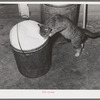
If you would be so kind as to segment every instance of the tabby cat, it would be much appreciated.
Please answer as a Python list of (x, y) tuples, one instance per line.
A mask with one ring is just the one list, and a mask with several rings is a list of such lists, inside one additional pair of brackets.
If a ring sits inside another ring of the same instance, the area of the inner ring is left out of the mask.
[(74, 24), (73, 23), (71, 20), (63, 15), (56, 15), (47, 20), (45, 24), (39, 25), (40, 27), (40, 35), (44, 37), (45, 38), (49, 37), (50, 35), (50, 37), (59, 32), (60, 32), (61, 35), (64, 36), (65, 39), (67, 39), (71, 40), (71, 42), (73, 46), (76, 50), (76, 52), (75, 56), (78, 57), (80, 55), (83, 48), (83, 45), (85, 41), (88, 37), (93, 38), (95, 38), (100, 37), (100, 32), (93, 33), (85, 29), (83, 29), (79, 27)]

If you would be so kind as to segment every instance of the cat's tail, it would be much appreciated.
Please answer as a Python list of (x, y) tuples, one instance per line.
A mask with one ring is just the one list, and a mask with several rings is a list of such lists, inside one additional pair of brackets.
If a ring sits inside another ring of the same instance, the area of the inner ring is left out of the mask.
[(100, 37), (100, 31), (93, 33), (87, 30), (85, 30), (85, 34), (89, 37), (92, 38), (96, 38)]

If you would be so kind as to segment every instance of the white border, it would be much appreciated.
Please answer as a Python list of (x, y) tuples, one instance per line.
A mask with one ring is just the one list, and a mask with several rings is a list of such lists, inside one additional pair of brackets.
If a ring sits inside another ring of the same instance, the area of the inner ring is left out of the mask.
[[(63, 99), (61, 98), (66, 99), (89, 99), (93, 98), (98, 99), (100, 98), (100, 92), (99, 90), (0, 90), (0, 99), (49, 99), (47, 98), (52, 99)], [(49, 93), (53, 91), (54, 91), (54, 93)], [(43, 93), (43, 91), (47, 92), (45, 93)]]
[(32, 1), (34, 2), (0, 2), (0, 4), (7, 4), (5, 3), (10, 4), (52, 4), (56, 3), (61, 4), (100, 4), (100, 0), (99, 2), (88, 2), (90, 1), (86, 2), (76, 2), (78, 1), (74, 2), (68, 2), (70, 1), (66, 2), (68, 1), (64, 2), (65, 1), (60, 2), (54, 1), (56, 2), (42, 2), (44, 1), (40, 2)]
[[(97, 99), (100, 98), (100, 90), (50, 90), (46, 89), (48, 90), (31, 89), (32, 90), (26, 89), (12, 89), (14, 90), (8, 89), (0, 89), (0, 99), (45, 99), (43, 98), (48, 99), (81, 99), (79, 98), (85, 99), (89, 99), (93, 98)], [(62, 4), (64, 3), (65, 5), (65, 2), (38, 2), (34, 1), (36, 2), (0, 2), (0, 4), (52, 4), (57, 3)], [(66, 4), (100, 4), (100, 2), (67, 2), (66, 0)]]

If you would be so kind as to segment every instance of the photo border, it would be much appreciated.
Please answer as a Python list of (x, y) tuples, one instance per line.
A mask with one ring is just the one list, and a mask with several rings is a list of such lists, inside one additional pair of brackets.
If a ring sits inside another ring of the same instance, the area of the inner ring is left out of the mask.
[[(32, 99), (36, 100), (34, 99), (40, 100), (44, 99), (49, 100), (55, 99), (60, 100), (64, 99), (69, 100), (74, 100), (76, 99), (79, 100), (77, 99), (82, 100), (86, 100), (90, 99), (92, 100), (99, 99), (100, 97), (100, 90), (53, 90), (45, 89), (47, 90), (33, 89), (34, 90), (30, 89), (32, 90), (26, 89), (12, 89), (14, 90), (8, 89), (10, 90), (6, 89), (0, 89), (0, 99), (9, 100), (7, 99), (17, 100), (21, 99), (22, 100), (22, 99), (27, 100), (31, 99), (34, 100)], [(37, 2), (37, 4), (41, 2), (41, 4), (44, 3), (53, 2), (57, 3), (56, 2), (60, 3), (58, 2), (66, 2), (71, 3), (73, 2), (74, 4), (78, 2), (78, 4), (80, 3), (84, 4), (85, 3), (88, 4), (86, 3), (91, 4), (100, 3), (100, 0), (69, 0), (71, 1), (67, 0), (52, 0), (54, 1), (50, 0), (0, 0), (0, 3), (15, 3), (13, 4), (18, 3), (26, 3), (28, 2), (29, 4), (32, 3), (36, 4)], [(50, 92), (54, 92), (54, 94), (52, 93), (48, 93)], [(84, 3), (82, 3), (83, 1)]]

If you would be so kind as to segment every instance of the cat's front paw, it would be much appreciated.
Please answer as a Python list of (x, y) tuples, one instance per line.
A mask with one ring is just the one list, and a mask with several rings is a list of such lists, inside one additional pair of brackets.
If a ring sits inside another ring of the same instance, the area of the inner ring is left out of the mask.
[(80, 55), (80, 53), (76, 53), (75, 56), (75, 57), (79, 57)]

